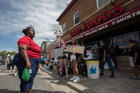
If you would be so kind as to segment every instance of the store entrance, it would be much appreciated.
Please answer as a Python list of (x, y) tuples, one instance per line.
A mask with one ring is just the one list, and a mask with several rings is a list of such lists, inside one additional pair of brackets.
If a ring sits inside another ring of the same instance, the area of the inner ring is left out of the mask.
[(114, 46), (119, 46), (120, 50), (120, 54), (117, 58), (117, 60), (119, 67), (124, 68), (122, 69), (126, 68), (128, 69), (130, 68), (129, 61), (129, 40), (135, 40), (139, 45), (140, 43), (140, 29), (139, 25), (140, 25), (139, 23), (132, 23), (134, 24), (124, 25), (119, 25), (105, 29), (105, 30), (97, 32), (98, 33), (94, 33), (94, 34), (83, 38), (84, 44), (87, 48), (88, 50), (95, 45), (98, 45), (99, 41), (106, 39), (108, 40), (108, 45), (111, 46), (116, 47)]

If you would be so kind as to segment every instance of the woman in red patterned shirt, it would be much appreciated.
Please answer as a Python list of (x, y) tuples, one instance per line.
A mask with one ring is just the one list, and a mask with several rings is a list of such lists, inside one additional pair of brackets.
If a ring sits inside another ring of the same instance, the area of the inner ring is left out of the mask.
[[(39, 64), (41, 56), (41, 50), (39, 46), (33, 41), (33, 39), (35, 36), (35, 32), (33, 28), (34, 27), (27, 27), (27, 28), (23, 30), (23, 34), (24, 32), (25, 36), (21, 37), (18, 41), (19, 56), (20, 55), (18, 62), (17, 61), (17, 66), (19, 77), (21, 82), (20, 87), (20, 91), (23, 93), (32, 93), (32, 88), (34, 79), (38, 71)], [(26, 81), (22, 80), (21, 75), (22, 77), (22, 73), (25, 67), (26, 68), (27, 68), (31, 70), (31, 74), (30, 81), (28, 82), (24, 82)]]

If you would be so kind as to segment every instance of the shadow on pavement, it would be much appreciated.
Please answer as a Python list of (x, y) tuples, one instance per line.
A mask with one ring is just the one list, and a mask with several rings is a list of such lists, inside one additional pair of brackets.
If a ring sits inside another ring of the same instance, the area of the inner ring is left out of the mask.
[[(57, 79), (56, 76), (53, 71), (51, 72), (52, 71), (48, 71), (44, 69), (41, 70), (47, 73), (53, 77), (53, 79), (51, 78), (43, 78), (41, 79), (46, 79), (51, 81), (51, 83), (54, 83), (60, 85), (65, 85), (72, 89), (78, 93), (84, 93), (84, 92), (73, 86), (67, 83), (65, 80), (61, 79)], [(59, 80), (61, 81), (57, 83), (53, 82), (55, 80)]]
[[(85, 78), (85, 80), (83, 76), (81, 76), (81, 78), (80, 82), (79, 82), (75, 84), (68, 80), (64, 77), (63, 76), (60, 80), (59, 78), (59, 82), (53, 82), (53, 80), (56, 80), (56, 76), (54, 72), (53, 74), (53, 71), (42, 70), (46, 72), (54, 78), (42, 78), (45, 79), (52, 81), (52, 83), (54, 83), (58, 85), (64, 85), (77, 92), (78, 93), (104, 93), (101, 91), (104, 91), (108, 93), (132, 93), (128, 91), (132, 91), (135, 90), (135, 93), (139, 93), (140, 88), (136, 86), (139, 86), (139, 81), (135, 81), (130, 79), (131, 73), (129, 70), (121, 69), (123, 70), (116, 71), (115, 78), (110, 78), (110, 70), (107, 70), (103, 73), (105, 73), (105, 75), (99, 79), (91, 79)], [(87, 88), (81, 90), (79, 86), (80, 85), (82, 86)], [(123, 91), (122, 89), (123, 87)]]
[[(33, 90), (33, 93), (64, 93), (66, 92), (58, 91), (53, 91), (55, 92), (51, 91), (39, 90)], [(19, 91), (15, 91), (6, 89), (0, 89), (0, 93), (21, 93)]]

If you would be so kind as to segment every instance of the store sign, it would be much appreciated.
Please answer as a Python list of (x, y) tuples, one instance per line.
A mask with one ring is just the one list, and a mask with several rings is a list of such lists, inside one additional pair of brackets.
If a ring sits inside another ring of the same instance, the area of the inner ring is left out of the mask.
[(60, 25), (54, 24), (53, 26), (53, 30), (55, 35), (63, 35), (63, 33), (62, 26)]
[[(87, 31), (80, 33), (76, 36), (72, 37), (76, 39), (83, 38), (85, 36), (90, 35), (94, 33), (107, 28), (111, 26), (115, 25), (124, 21), (128, 20), (137, 16), (140, 16), (140, 5), (138, 6), (136, 6), (136, 7), (121, 15), (110, 20), (95, 27), (94, 27)], [(70, 37), (66, 39), (66, 42), (70, 42), (71, 41), (71, 37)]]
[(81, 33), (83, 32), (87, 32), (86, 31), (91, 29), (99, 25), (100, 24), (105, 22), (114, 17), (116, 17), (122, 14), (123, 12), (123, 8), (121, 7), (121, 3), (117, 3), (113, 8), (112, 10), (107, 10), (102, 13), (102, 15), (100, 15), (96, 16), (93, 20), (89, 20), (85, 23), (81, 25), (83, 26), (78, 27), (73, 31), (70, 32), (71, 36), (72, 37), (76, 36)]
[(121, 19), (118, 19), (112, 22), (112, 25), (114, 25), (124, 21), (132, 18), (136, 16), (140, 15), (140, 11), (135, 11), (137, 12), (132, 13), (120, 18)]

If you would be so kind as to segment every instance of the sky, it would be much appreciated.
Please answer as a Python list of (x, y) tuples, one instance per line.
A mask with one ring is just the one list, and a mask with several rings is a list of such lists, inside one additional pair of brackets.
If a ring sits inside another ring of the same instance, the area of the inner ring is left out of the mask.
[(4, 50), (11, 51), (17, 51), (17, 40), (23, 36), (22, 30), (28, 26), (33, 26), (35, 30), (36, 34), (34, 40), (39, 46), (41, 45), (42, 41), (53, 41), (56, 39), (53, 30), (53, 24), (58, 24), (58, 22), (56, 22), (56, 20), (60, 15), (66, 7), (71, 0), (0, 0), (0, 51)]

